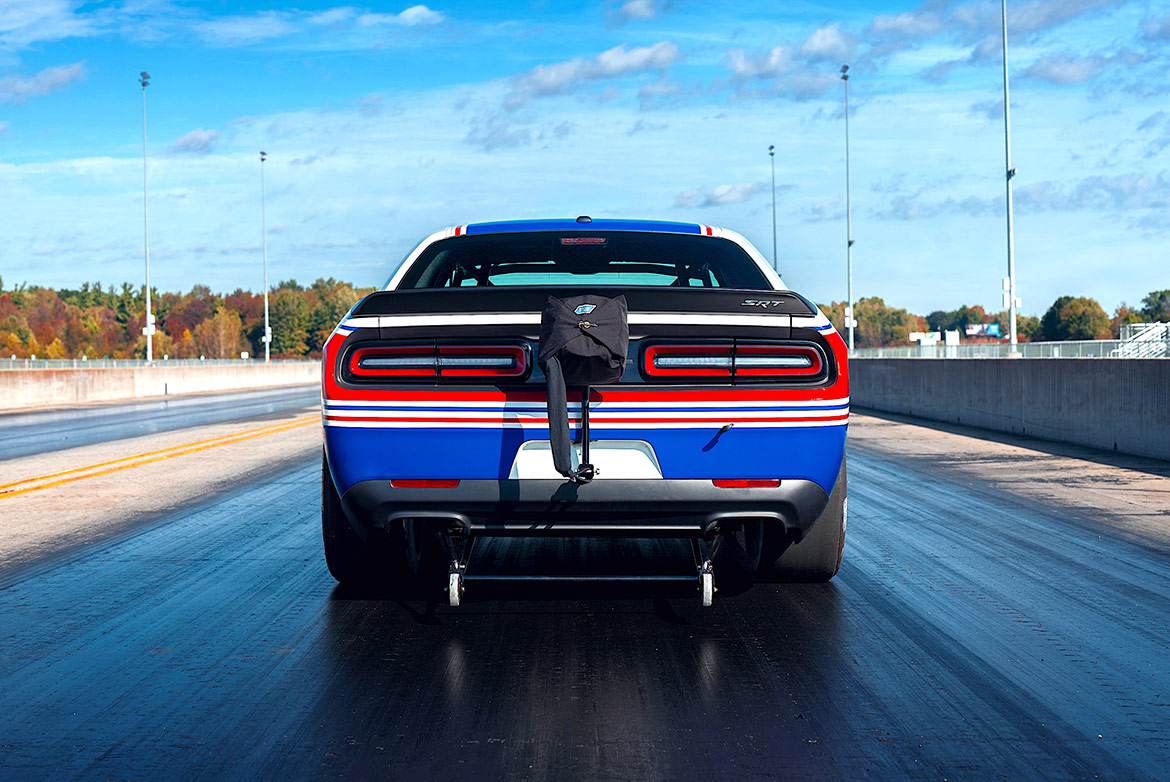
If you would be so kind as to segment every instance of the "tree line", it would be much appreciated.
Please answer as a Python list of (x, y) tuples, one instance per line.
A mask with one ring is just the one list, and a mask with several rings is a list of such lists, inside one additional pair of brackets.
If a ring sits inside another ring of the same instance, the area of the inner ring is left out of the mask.
[[(124, 282), (120, 289), (89, 282), (76, 289), (55, 289), (21, 285), (6, 291), (0, 278), (0, 356), (51, 358), (145, 358), (143, 289)], [(263, 356), (263, 296), (239, 288), (228, 294), (212, 293), (206, 285), (195, 285), (188, 293), (151, 292), (157, 325), (153, 348), (155, 357), (188, 358), (238, 358), (242, 352)], [(270, 321), (273, 331), (272, 356), (280, 358), (318, 357), (325, 339), (351, 306), (375, 288), (360, 288), (332, 278), (320, 278), (306, 288), (293, 280), (282, 281), (270, 291)], [(1170, 321), (1170, 291), (1151, 291), (1137, 308), (1121, 303), (1111, 316), (1092, 298), (1064, 296), (1057, 299), (1042, 317), (1017, 316), (1018, 334), (1023, 341), (1118, 338), (1122, 324), (1137, 322)], [(969, 324), (999, 323), (1001, 337), (1008, 334), (1008, 312), (988, 312), (978, 305), (920, 315), (886, 305), (880, 297), (868, 297), (856, 301), (856, 343), (859, 348), (907, 344), (910, 331), (965, 330)], [(819, 306), (836, 328), (844, 334), (844, 301)]]
[[(120, 288), (85, 282), (79, 289), (55, 289), (21, 285), (6, 291), (0, 278), (0, 357), (144, 359), (146, 338), (141, 331), (145, 325), (144, 289), (125, 283)], [(151, 292), (156, 321), (153, 349), (155, 358), (239, 358), (242, 352), (263, 356), (263, 295), (239, 289), (227, 294), (212, 293), (206, 285), (196, 285), (188, 293)], [(282, 358), (318, 357), (325, 339), (353, 304), (375, 288), (357, 288), (346, 282), (321, 278), (306, 288), (294, 280), (282, 281), (269, 292), (270, 323), (273, 331), (272, 356)]]
[[(1131, 307), (1122, 302), (1110, 317), (1096, 300), (1086, 297), (1060, 296), (1041, 317), (1017, 314), (1017, 334), (1022, 341), (1057, 341), (1119, 338), (1122, 326), (1129, 323), (1146, 322), (1170, 322), (1170, 289), (1149, 292), (1139, 307)], [(998, 323), (1001, 338), (1008, 337), (1008, 311), (988, 312), (980, 305), (964, 306), (949, 311), (937, 310), (923, 316), (887, 306), (880, 297), (858, 299), (855, 305), (857, 322), (855, 340), (857, 347), (877, 347), (907, 344), (909, 332), (957, 330), (964, 335), (968, 324)], [(819, 307), (843, 335), (845, 302), (835, 302)]]

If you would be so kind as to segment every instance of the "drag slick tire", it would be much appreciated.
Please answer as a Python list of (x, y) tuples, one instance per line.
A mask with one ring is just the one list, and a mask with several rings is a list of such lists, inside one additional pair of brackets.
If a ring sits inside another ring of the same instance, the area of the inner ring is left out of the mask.
[(827, 582), (837, 574), (842, 560), (846, 532), (847, 510), (847, 489), (846, 466), (843, 460), (837, 480), (826, 506), (812, 526), (798, 543), (793, 541), (779, 524), (768, 524), (764, 526), (760, 564), (756, 580), (766, 582)]
[(390, 586), (394, 575), (400, 571), (404, 551), (400, 536), (388, 535), (375, 530), (364, 541), (350, 522), (343, 509), (340, 497), (330, 473), (327, 459), (323, 454), (322, 467), (322, 504), (321, 508), (322, 530), (326, 563), (329, 571), (338, 582), (348, 587)]
[(404, 557), (403, 586), (406, 591), (421, 597), (431, 597), (442, 592), (449, 579), (450, 557), (443, 541), (440, 526), (432, 520), (414, 519), (403, 519), (397, 523), (396, 533), (402, 536)]
[(409, 519), (393, 521), (387, 529), (371, 529), (364, 541), (350, 522), (343, 509), (341, 500), (329, 470), (327, 459), (323, 454), (322, 469), (322, 532), (327, 568), (335, 579), (344, 586), (402, 597), (430, 598), (440, 596), (447, 579), (449, 560), (438, 525), (424, 521)]

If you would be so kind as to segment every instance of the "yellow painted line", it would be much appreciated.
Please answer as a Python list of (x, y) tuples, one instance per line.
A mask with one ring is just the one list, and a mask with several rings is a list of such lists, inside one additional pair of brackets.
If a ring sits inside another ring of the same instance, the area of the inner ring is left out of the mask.
[[(184, 445), (101, 463), (77, 469), (26, 480), (6, 485), (10, 486), (47, 480), (62, 475), (81, 472), (86, 473), (23, 489), (4, 491), (0, 491), (0, 499), (45, 489), (73, 482), (150, 464), (224, 445), (232, 444), (317, 423), (319, 419), (315, 417), (296, 420), (292, 422), (250, 430), (229, 435), (194, 442)], [(107, 465), (130, 461), (130, 462), (94, 472), (88, 472)]]
[(28, 483), (34, 483), (80, 472), (85, 472), (106, 466), (139, 459), (213, 442), (271, 429), (281, 428), (290, 424), (318, 420), (316, 416), (301, 419), (297, 419), (293, 422), (283, 422), (227, 434), (157, 450), (111, 460), (73, 469), (4, 484), (0, 484), (0, 490)]

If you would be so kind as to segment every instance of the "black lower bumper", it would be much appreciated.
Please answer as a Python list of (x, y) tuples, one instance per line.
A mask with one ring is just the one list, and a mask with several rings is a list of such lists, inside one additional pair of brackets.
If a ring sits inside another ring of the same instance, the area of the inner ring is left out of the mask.
[(797, 535), (810, 527), (828, 503), (828, 496), (818, 484), (807, 480), (784, 480), (778, 487), (718, 488), (710, 480), (630, 480), (602, 479), (583, 485), (557, 480), (464, 480), (452, 488), (394, 488), (388, 480), (367, 480), (354, 485), (342, 496), (343, 506), (353, 522), (364, 529), (385, 528), (398, 519), (433, 519), (478, 535), (558, 535), (693, 536), (708, 534), (715, 526), (745, 519), (776, 521)]

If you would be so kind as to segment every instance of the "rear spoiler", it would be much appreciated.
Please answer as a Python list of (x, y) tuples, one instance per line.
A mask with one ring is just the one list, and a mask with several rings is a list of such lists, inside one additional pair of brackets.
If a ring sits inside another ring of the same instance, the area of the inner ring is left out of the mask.
[(630, 312), (681, 312), (726, 313), (812, 317), (817, 311), (807, 299), (791, 291), (773, 291), (697, 288), (581, 286), (533, 287), (526, 286), (500, 287), (417, 289), (373, 292), (357, 304), (349, 317), (415, 314), (509, 312), (541, 312), (549, 295), (564, 298), (579, 295), (625, 294)]

